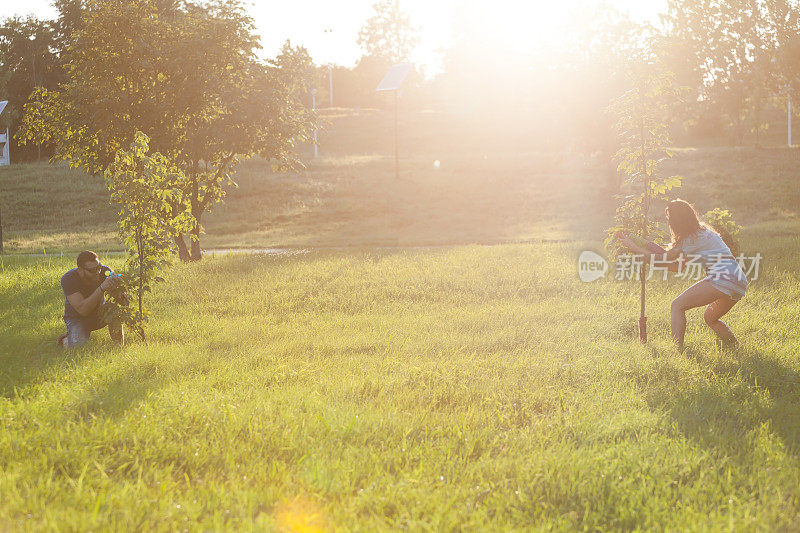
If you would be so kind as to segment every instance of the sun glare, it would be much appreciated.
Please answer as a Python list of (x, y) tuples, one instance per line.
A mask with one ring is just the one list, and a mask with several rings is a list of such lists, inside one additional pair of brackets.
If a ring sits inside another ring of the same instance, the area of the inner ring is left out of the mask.
[(531, 52), (544, 48), (554, 48), (563, 43), (565, 24), (575, 8), (575, 3), (545, 1), (523, 2), (509, 0), (474, 2), (465, 7), (462, 14), (465, 28), (469, 34), (474, 36), (488, 46), (519, 52)]

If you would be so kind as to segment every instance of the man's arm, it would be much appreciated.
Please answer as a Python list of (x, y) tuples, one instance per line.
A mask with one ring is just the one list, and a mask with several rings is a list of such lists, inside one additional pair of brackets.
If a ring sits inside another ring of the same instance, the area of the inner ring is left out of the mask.
[(102, 282), (100, 286), (88, 297), (84, 297), (80, 292), (76, 292), (67, 296), (67, 300), (70, 304), (80, 315), (87, 316), (93, 313), (98, 306), (103, 296), (104, 291), (111, 287), (114, 282), (109, 278)]

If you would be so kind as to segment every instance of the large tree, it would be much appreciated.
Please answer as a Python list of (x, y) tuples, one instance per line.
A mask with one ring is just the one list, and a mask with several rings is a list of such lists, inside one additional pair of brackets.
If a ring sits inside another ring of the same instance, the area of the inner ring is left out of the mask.
[[(672, 48), (672, 58), (682, 64), (676, 71), (693, 72), (699, 100), (728, 118), (736, 139), (740, 144), (747, 128), (757, 134), (763, 126), (762, 110), (776, 84), (774, 59), (781, 45), (780, 37), (786, 34), (787, 25), (796, 32), (797, 26), (791, 23), (791, 17), (796, 18), (797, 4), (784, 0), (669, 0), (667, 12), (663, 18), (666, 27), (667, 40)], [(663, 53), (670, 56), (670, 49), (664, 48)]]
[[(63, 73), (55, 47), (56, 33), (51, 23), (31, 17), (25, 18), (15, 17), (4, 20), (0, 25), (0, 100), (9, 100), (9, 105), (0, 118), (0, 125), (3, 131), (8, 127), (14, 135), (22, 117), (24, 104), (35, 87), (55, 88), (63, 79)], [(27, 159), (39, 156), (39, 146), (34, 146), (22, 152), (15, 150), (14, 159)]]
[(223, 198), (235, 164), (240, 158), (259, 155), (284, 167), (298, 164), (291, 149), (295, 142), (306, 138), (311, 119), (300, 100), (309, 57), (305, 51), (287, 46), (276, 61), (264, 63), (255, 55), (259, 45), (251, 20), (238, 0), (215, 0), (208, 2), (155, 0), (87, 0), (80, 10), (80, 22), (73, 24), (66, 60), (67, 79), (58, 91), (38, 91), (26, 107), (25, 126), (18, 138), (24, 142), (51, 142), (55, 147), (54, 159), (65, 160), (94, 174), (104, 170), (121, 147), (128, 146), (138, 130), (148, 135), (151, 147), (173, 161), (187, 175), (186, 194), (196, 221), (190, 254), (182, 235), (176, 239), (182, 259), (200, 259), (201, 216)]
[(364, 56), (381, 59), (390, 64), (408, 61), (412, 52), (418, 43), (418, 37), (417, 30), (411, 25), (409, 17), (400, 9), (399, 0), (382, 0), (373, 5), (375, 13), (365, 24), (359, 32), (358, 43), (362, 50)]
[(766, 9), (765, 18), (768, 22), (772, 37), (776, 46), (776, 52), (774, 60), (771, 65), (774, 75), (771, 80), (774, 82), (773, 91), (783, 93), (790, 92), (796, 102), (800, 100), (800, 0), (764, 0)]

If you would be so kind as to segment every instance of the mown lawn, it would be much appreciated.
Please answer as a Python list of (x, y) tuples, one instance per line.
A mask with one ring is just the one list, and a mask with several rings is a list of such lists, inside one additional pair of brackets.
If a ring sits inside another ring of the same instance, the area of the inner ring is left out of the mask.
[[(800, 529), (800, 303), (800, 188), (796, 185), (800, 156), (796, 149), (679, 148), (666, 170), (686, 176), (679, 194), (701, 210), (728, 207), (743, 226), (743, 251), (764, 255), (761, 275), (727, 320), (743, 344), (737, 352), (718, 352), (698, 310), (690, 314), (687, 355), (679, 355), (669, 343), (668, 302), (689, 284), (678, 279), (648, 283), (650, 343), (643, 347), (635, 340), (638, 294), (635, 284), (606, 280), (584, 285), (577, 278), (577, 257), (583, 249), (598, 250), (615, 205), (599, 160), (524, 146), (524, 138), (457, 136), (434, 116), (420, 115), (404, 126), (402, 180), (393, 179), (389, 114), (340, 110), (323, 136), (323, 157), (300, 174), (274, 174), (265, 161), (247, 161), (236, 176), (240, 186), (206, 217), (204, 247), (342, 246), (354, 248), (275, 256), (219, 256), (171, 268), (154, 296), (149, 346), (134, 340), (120, 350), (101, 331), (86, 349), (64, 352), (52, 345), (63, 326), (59, 276), (72, 266), (76, 249), (119, 250), (113, 216), (101, 179), (43, 163), (0, 168), (0, 201), (8, 250), (46, 255), (0, 257), (0, 530), (267, 530), (276, 529), (547, 530), (793, 530)], [(451, 245), (437, 249), (375, 249), (370, 246)], [(119, 268), (121, 255), (106, 255), (103, 261)]]
[(438, 530), (792, 530), (800, 528), (800, 332), (800, 240), (796, 233), (756, 228), (745, 234), (745, 249), (765, 255), (764, 270), (727, 321), (743, 342), (738, 352), (718, 352), (698, 310), (690, 314), (687, 355), (679, 355), (668, 343), (668, 301), (688, 284), (680, 280), (649, 282), (650, 344), (634, 341), (638, 296), (635, 284), (607, 280), (584, 285), (576, 276), (577, 255), (591, 243), (468, 246), (434, 250), (320, 252), (285, 256), (224, 256), (172, 268), (154, 299), (149, 346), (133, 340), (124, 350), (112, 346), (106, 333), (96, 334), (88, 348), (65, 353), (50, 344), (61, 329), (58, 276), (71, 266), (72, 258), (4, 258), (0, 273), (0, 530), (258, 530), (300, 527), (371, 531), (387, 529)]

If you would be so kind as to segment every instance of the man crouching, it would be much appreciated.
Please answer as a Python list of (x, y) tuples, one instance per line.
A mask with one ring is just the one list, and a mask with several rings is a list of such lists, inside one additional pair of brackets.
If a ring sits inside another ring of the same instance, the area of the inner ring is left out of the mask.
[[(100, 315), (100, 308), (104, 301), (104, 292), (114, 288), (119, 282), (119, 278), (113, 277), (105, 278), (102, 274), (102, 266), (96, 253), (91, 251), (82, 251), (77, 258), (77, 267), (68, 271), (61, 279), (61, 284), (65, 297), (65, 304), (64, 319), (67, 329), (67, 333), (60, 336), (58, 340), (59, 344), (68, 347), (78, 346), (88, 342), (91, 332), (103, 328), (107, 325)], [(110, 337), (120, 345), (124, 345), (124, 335), (122, 324), (108, 324)]]

